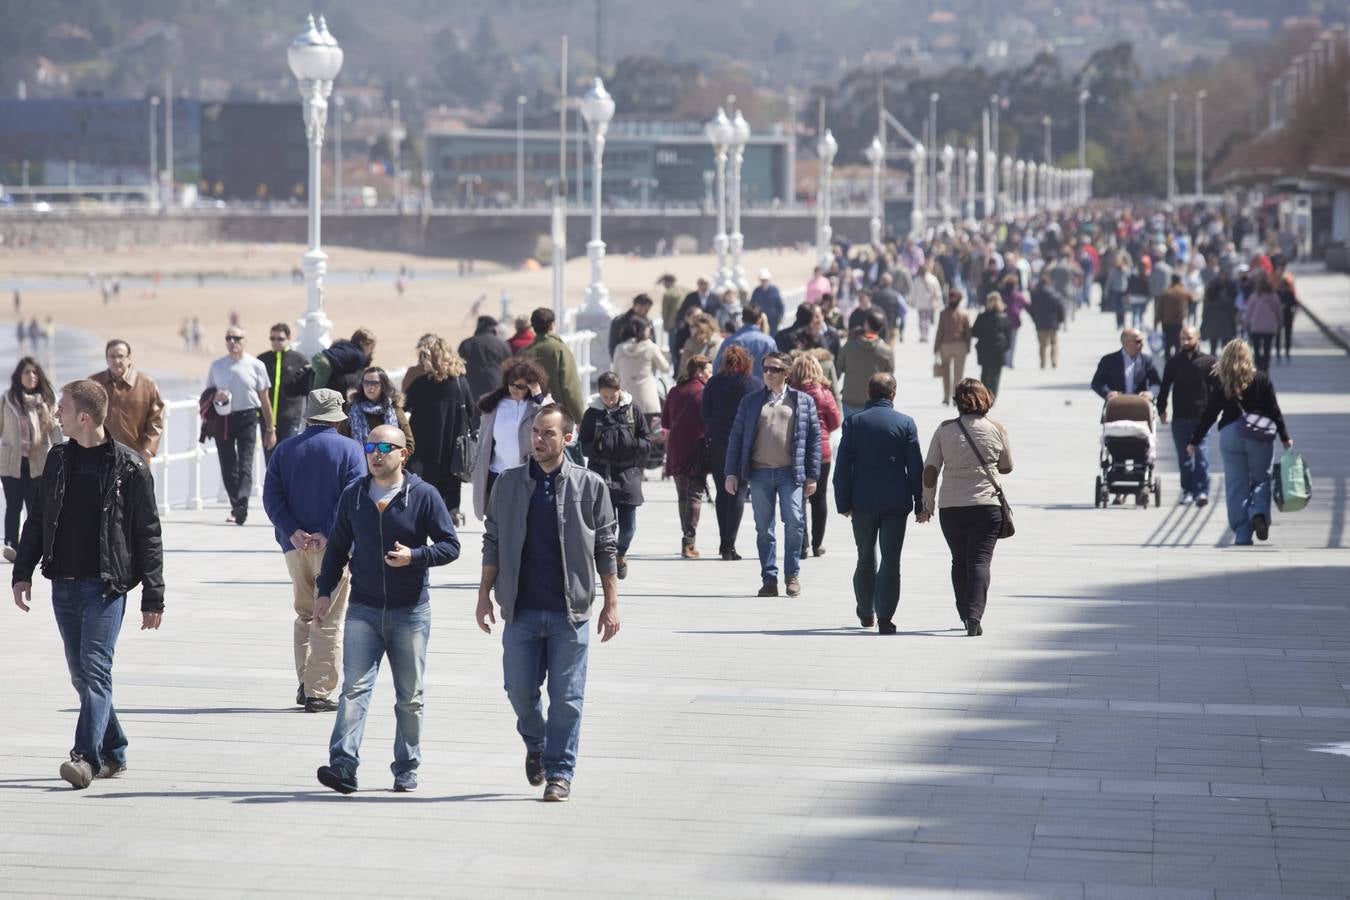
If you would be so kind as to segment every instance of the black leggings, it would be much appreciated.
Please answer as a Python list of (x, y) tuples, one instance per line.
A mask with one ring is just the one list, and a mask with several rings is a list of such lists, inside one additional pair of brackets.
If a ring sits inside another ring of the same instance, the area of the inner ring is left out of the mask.
[(16, 477), (7, 476), (2, 478), (6, 508), (4, 520), (4, 545), (17, 547), (20, 535), (20, 514), (26, 505), (30, 514), (37, 501), (41, 479), (32, 477), (30, 473), (30, 464), (28, 458), (22, 458), (20, 462), (20, 474)]
[(1276, 335), (1270, 334), (1251, 334), (1250, 337), (1255, 365), (1260, 372), (1268, 372), (1270, 367), (1272, 350)]
[(952, 553), (951, 575), (957, 611), (962, 620), (981, 620), (984, 615), (991, 578), (991, 560), (1002, 524), (1002, 508), (995, 505), (946, 507), (939, 509), (939, 520), (943, 535)]
[(1286, 360), (1290, 359), (1292, 344), (1292, 332), (1295, 315), (1295, 310), (1293, 306), (1282, 309), (1283, 317), (1282, 328), (1276, 344), (1276, 356), (1280, 354), (1280, 343), (1283, 342), (1283, 355)]
[(808, 500), (810, 511), (809, 516), (803, 515), (804, 540), (802, 546), (804, 555), (807, 549), (817, 550), (822, 547), (825, 534), (829, 503), (829, 479), (831, 463), (822, 462), (815, 492)]
[(735, 544), (742, 518), (747, 495), (747, 485), (740, 483), (738, 493), (734, 495), (727, 494), (725, 490), (726, 473), (724, 470), (727, 447), (723, 444), (712, 444), (710, 448), (712, 456), (711, 462), (714, 476), (715, 508), (719, 531), (719, 552), (727, 552), (735, 549)]

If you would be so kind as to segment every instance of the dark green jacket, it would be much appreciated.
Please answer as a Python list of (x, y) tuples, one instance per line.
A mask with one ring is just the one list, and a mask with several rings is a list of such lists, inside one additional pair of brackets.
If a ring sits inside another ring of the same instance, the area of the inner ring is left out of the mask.
[(585, 409), (585, 400), (579, 379), (578, 368), (570, 349), (555, 333), (537, 336), (533, 344), (523, 350), (520, 355), (531, 359), (542, 367), (549, 378), (548, 391), (572, 416), (575, 422), (580, 423)]

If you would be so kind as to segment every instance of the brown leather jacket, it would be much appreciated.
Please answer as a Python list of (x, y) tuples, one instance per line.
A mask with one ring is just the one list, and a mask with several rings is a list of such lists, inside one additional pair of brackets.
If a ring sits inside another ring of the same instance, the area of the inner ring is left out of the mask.
[(163, 414), (164, 404), (157, 385), (151, 377), (129, 367), (126, 379), (115, 379), (107, 369), (89, 377), (104, 386), (109, 396), (109, 406), (105, 425), (108, 432), (115, 440), (140, 453), (156, 454), (163, 431)]

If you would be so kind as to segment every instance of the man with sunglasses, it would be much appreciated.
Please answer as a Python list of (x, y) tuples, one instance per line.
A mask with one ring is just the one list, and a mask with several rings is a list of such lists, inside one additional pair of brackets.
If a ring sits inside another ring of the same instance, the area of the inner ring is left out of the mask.
[(231, 520), (242, 526), (245, 522), (252, 490), (254, 457), (260, 416), (264, 427), (263, 448), (270, 450), (276, 444), (276, 430), (268, 393), (271, 381), (266, 369), (258, 358), (245, 353), (246, 334), (240, 326), (230, 326), (225, 336), (227, 354), (211, 363), (207, 379), (208, 389), (213, 391), (213, 403), (216, 413), (226, 420), (223, 435), (215, 437), (222, 479), (231, 507)]
[(814, 400), (806, 393), (787, 386), (791, 358), (788, 354), (776, 352), (765, 355), (762, 366), (765, 388), (742, 397), (730, 433), (725, 464), (725, 490), (734, 496), (742, 486), (748, 484), (755, 520), (762, 581), (759, 597), (778, 597), (775, 525), (776, 513), (781, 510), (784, 529), (784, 567), (786, 596), (797, 597), (801, 591), (798, 575), (803, 534), (802, 512), (804, 497), (810, 497), (816, 489), (821, 465), (820, 425)]
[(370, 431), (364, 446), (369, 474), (342, 492), (316, 584), (315, 621), (322, 624), (334, 614), (334, 595), (350, 563), (350, 588), (343, 645), (343, 685), (329, 748), (330, 762), (316, 771), (321, 784), (345, 795), (356, 791), (359, 750), (371, 696), (382, 658), (388, 656), (395, 692), (394, 791), (407, 792), (417, 790), (427, 643), (430, 635), (429, 568), (448, 564), (459, 557), (460, 545), (448, 511), (437, 488), (403, 469), (408, 455), (404, 433), (394, 425), (380, 425)]
[[(271, 327), (269, 334), (269, 350), (257, 355), (269, 376), (271, 386), (268, 391), (268, 403), (276, 429), (276, 439), (278, 443), (301, 433), (304, 429), (305, 400), (311, 386), (312, 370), (306, 357), (290, 347), (291, 329), (287, 322), (278, 322)], [(275, 446), (265, 450), (265, 462), (270, 462)]]

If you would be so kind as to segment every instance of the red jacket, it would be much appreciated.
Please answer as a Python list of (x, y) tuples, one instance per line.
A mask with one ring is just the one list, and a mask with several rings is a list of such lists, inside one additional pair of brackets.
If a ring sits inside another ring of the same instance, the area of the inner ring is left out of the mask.
[(830, 434), (842, 425), (842, 416), (833, 396), (828, 388), (817, 383), (812, 383), (795, 387), (812, 397), (816, 405), (820, 428), (822, 451), (821, 459), (822, 465), (831, 461)]
[(668, 392), (662, 415), (661, 426), (667, 433), (666, 456), (666, 474), (672, 476), (685, 474), (698, 475), (702, 472), (702, 442), (707, 427), (700, 412), (705, 382), (698, 378), (691, 378), (678, 384)]
[(518, 332), (510, 338), (507, 342), (513, 353), (519, 353), (534, 342), (535, 338), (535, 332), (531, 329), (527, 329), (522, 332)]

